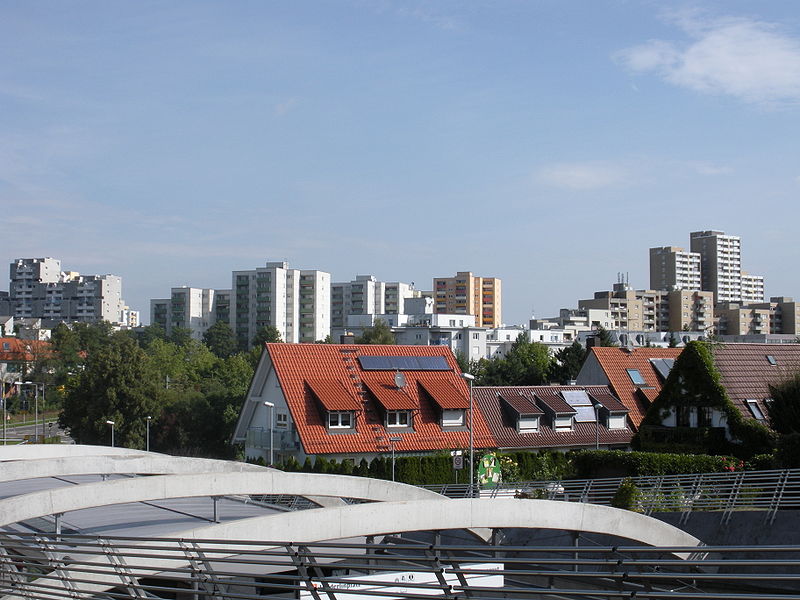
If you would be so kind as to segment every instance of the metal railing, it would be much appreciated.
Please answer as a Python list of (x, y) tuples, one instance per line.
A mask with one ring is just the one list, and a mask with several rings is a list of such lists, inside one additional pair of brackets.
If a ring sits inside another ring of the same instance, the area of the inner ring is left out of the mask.
[[(656, 512), (681, 512), (683, 522), (692, 511), (721, 511), (723, 522), (728, 522), (733, 512), (740, 510), (765, 511), (764, 522), (771, 524), (779, 510), (800, 509), (800, 469), (776, 470), (630, 477), (636, 488), (636, 508), (647, 515)], [(469, 485), (448, 484), (444, 485), (428, 485), (423, 487), (452, 498), (462, 498), (471, 496), (490, 497), (520, 496), (524, 497), (610, 505), (624, 478), (603, 478), (554, 481), (533, 481), (502, 484), (494, 488), (469, 491)]]
[(443, 597), (450, 598), (514, 598), (579, 599), (592, 598), (778, 600), (800, 600), (800, 546), (720, 546), (686, 547), (602, 546), (580, 537), (574, 545), (535, 546), (442, 544), (438, 533), (416, 541), (402, 537), (367, 538), (366, 543), (316, 543), (298, 544), (283, 540), (266, 541), (160, 538), (68, 536), (54, 537), (2, 534), (0, 538), (0, 594), (20, 598), (55, 600), (67, 598), (205, 598), (251, 600), (270, 598), (294, 598), (302, 600), (344, 600)]

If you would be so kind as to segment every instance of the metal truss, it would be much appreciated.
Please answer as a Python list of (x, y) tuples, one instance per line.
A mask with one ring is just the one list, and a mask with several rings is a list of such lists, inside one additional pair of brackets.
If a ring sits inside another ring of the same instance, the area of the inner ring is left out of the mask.
[[(0, 593), (4, 599), (19, 598), (42, 600), (161, 598), (252, 600), (274, 598), (298, 598), (302, 600), (420, 599), (429, 597), (491, 599), (661, 599), (800, 600), (800, 546), (710, 546), (700, 547), (601, 546), (578, 534), (573, 545), (560, 546), (456, 545), (442, 543), (443, 533), (430, 531), (423, 539), (388, 536), (362, 543), (293, 543), (289, 541), (235, 541), (219, 539), (109, 538), (69, 535), (48, 538), (40, 535), (0, 534)], [(160, 567), (132, 566), (129, 558), (158, 558)], [(163, 567), (164, 556), (174, 559), (175, 567)]]

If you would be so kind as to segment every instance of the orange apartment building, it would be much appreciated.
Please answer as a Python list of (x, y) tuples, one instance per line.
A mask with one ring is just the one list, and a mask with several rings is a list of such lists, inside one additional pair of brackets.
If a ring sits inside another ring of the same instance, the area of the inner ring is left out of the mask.
[(433, 282), (434, 308), (436, 313), (475, 315), (475, 326), (493, 328), (502, 325), (501, 297), (501, 282), (500, 278), (494, 278), (473, 276), (471, 272), (458, 272), (455, 277), (435, 278)]

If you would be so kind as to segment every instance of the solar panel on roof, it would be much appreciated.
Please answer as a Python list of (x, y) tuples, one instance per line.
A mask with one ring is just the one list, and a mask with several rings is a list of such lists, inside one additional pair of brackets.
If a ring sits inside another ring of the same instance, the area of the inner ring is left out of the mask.
[(675, 359), (671, 358), (662, 358), (658, 359), (650, 359), (651, 363), (658, 373), (662, 380), (662, 382), (666, 380), (674, 364)]
[(362, 370), (398, 370), (447, 371), (451, 370), (444, 356), (378, 356), (362, 355), (358, 357)]
[(561, 393), (567, 403), (574, 407), (583, 406), (592, 406), (592, 403), (586, 391), (582, 390), (563, 390)]
[(595, 410), (593, 406), (587, 406), (581, 405), (573, 407), (576, 409), (575, 421), (579, 423), (582, 422), (596, 422), (596, 414)]

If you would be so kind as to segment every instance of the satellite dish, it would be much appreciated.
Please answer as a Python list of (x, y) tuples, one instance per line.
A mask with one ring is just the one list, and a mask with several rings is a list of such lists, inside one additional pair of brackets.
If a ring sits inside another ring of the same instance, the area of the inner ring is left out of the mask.
[(397, 388), (404, 388), (406, 385), (406, 379), (403, 373), (397, 370), (394, 377), (394, 381)]

